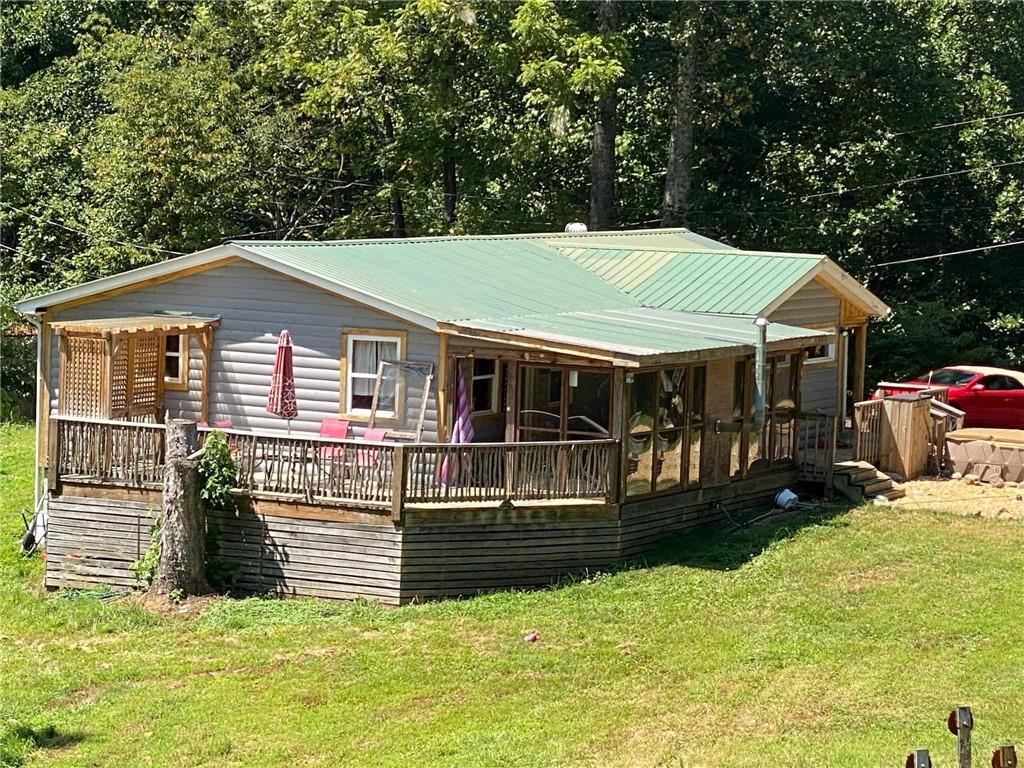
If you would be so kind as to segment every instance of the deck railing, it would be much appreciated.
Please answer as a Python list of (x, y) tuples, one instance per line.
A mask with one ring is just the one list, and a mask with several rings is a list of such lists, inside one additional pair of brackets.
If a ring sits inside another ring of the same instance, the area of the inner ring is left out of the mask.
[(51, 478), (77, 479), (115, 483), (134, 487), (163, 483), (165, 430), (163, 424), (74, 418), (52, 415), (50, 423), (50, 466), (57, 470), (51, 473)]
[(447, 503), (512, 500), (600, 498), (613, 500), (616, 492), (617, 440), (596, 440), (591, 441), (458, 444), (418, 444), (405, 446), (405, 501), (412, 503)]
[[(618, 442), (610, 440), (532, 443), (439, 444), (376, 442), (229, 429), (220, 430), (200, 429), (202, 443), (213, 430), (223, 433), (237, 467), (236, 493), (325, 504), (348, 502), (387, 508), (397, 514), (406, 503), (460, 503), (552, 499), (615, 499), (617, 491)], [(163, 482), (164, 426), (159, 424), (64, 417), (52, 418), (50, 483), (62, 480), (134, 486), (158, 485)]]
[(831, 484), (836, 448), (836, 426), (837, 420), (835, 416), (821, 413), (799, 412), (794, 418), (797, 428), (795, 459), (800, 475), (801, 480)]
[(881, 459), (882, 439), (884, 416), (884, 400), (869, 400), (854, 404), (853, 426), (854, 430), (854, 460), (867, 462), (877, 467)]

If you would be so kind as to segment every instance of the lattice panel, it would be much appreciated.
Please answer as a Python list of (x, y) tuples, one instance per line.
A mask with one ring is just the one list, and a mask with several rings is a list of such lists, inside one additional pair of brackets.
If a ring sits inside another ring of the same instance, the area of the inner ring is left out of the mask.
[(111, 418), (121, 418), (126, 415), (129, 403), (130, 356), (129, 351), (130, 342), (126, 339), (120, 339), (115, 342), (112, 361), (111, 380)]
[(95, 418), (106, 417), (102, 395), (106, 342), (103, 338), (70, 336), (62, 339), (62, 354), (61, 388), (59, 394), (59, 410), (60, 414)]
[(131, 401), (129, 408), (129, 414), (136, 415), (155, 412), (159, 404), (159, 384), (162, 373), (162, 350), (161, 337), (157, 335), (141, 335), (132, 337), (133, 347)]

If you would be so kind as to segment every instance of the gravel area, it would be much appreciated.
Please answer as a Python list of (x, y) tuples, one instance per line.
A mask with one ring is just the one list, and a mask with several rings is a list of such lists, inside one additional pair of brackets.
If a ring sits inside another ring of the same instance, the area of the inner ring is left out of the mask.
[(1024, 520), (1024, 487), (1008, 487), (998, 488), (985, 484), (968, 484), (962, 481), (945, 478), (925, 478), (904, 483), (906, 496), (891, 503), (896, 506), (924, 509), (947, 510), (964, 515), (1020, 521)]

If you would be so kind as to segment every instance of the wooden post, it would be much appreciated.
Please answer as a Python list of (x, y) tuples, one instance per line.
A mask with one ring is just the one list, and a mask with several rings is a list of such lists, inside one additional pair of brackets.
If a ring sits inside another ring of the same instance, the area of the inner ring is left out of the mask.
[(1001, 745), (993, 752), (991, 764), (994, 768), (1017, 768), (1018, 763), (1014, 745)]
[(908, 754), (905, 764), (905, 768), (932, 768), (932, 764), (930, 758), (928, 750), (919, 748)]
[[(199, 420), (203, 422), (209, 422), (209, 395), (210, 369), (212, 357), (212, 328), (206, 326), (199, 335), (198, 340), (202, 357), (202, 366), (200, 374), (200, 401)], [(187, 370), (185, 374), (187, 380)]]
[(403, 521), (404, 513), (404, 495), (407, 460), (404, 445), (399, 444), (394, 447), (393, 452), (391, 486), (391, 514), (393, 522), (400, 525)]
[(47, 419), (47, 442), (46, 446), (48, 453), (48, 458), (46, 470), (47, 476), (47, 490), (54, 491), (58, 488), (60, 467), (59, 456), (60, 449), (59, 438), (59, 420), (55, 418)]
[(973, 728), (973, 720), (971, 711), (969, 707), (959, 707), (950, 712), (947, 722), (947, 726), (952, 733), (957, 736), (957, 762), (958, 768), (971, 768), (972, 759), (971, 742), (971, 732)]
[(853, 395), (855, 403), (863, 401), (865, 397), (865, 375), (866, 365), (867, 331), (868, 327), (866, 323), (857, 327), (854, 332), (855, 350), (855, 359), (853, 377)]
[(185, 420), (169, 420), (166, 425), (166, 442), (163, 499), (160, 532), (160, 551), (156, 575), (151, 587), (151, 594), (165, 595), (177, 592), (183, 595), (201, 594), (207, 591), (205, 575), (205, 517), (199, 494), (200, 484), (197, 460), (187, 458), (198, 449), (198, 432), (196, 423)]

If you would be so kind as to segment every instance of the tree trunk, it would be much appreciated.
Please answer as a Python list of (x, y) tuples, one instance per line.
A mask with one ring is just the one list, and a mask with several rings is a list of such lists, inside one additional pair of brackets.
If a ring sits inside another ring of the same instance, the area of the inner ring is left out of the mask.
[[(596, 106), (593, 130), (591, 168), (590, 220), (589, 225), (590, 230), (610, 229), (616, 225), (616, 158), (615, 154), (617, 95), (614, 86), (611, 91), (599, 100)], [(614, 33), (617, 25), (616, 0), (601, 0), (598, 10), (599, 18), (599, 29), (602, 34)]]
[[(457, 174), (456, 163), (449, 147), (446, 151), (446, 155), (443, 162), (443, 217), (445, 225), (450, 226), (456, 222), (457, 218), (456, 208), (457, 204)], [(454, 142), (454, 136), (449, 135), (449, 143)]]
[(699, 54), (699, 26), (702, 9), (699, 3), (681, 5), (681, 13), (677, 57), (677, 71), (673, 119), (669, 146), (661, 225), (665, 227), (685, 226), (688, 221), (688, 212), (691, 204), (696, 75), (697, 58)]
[(186, 458), (197, 450), (198, 436), (196, 423), (184, 420), (172, 420), (166, 423), (166, 444), (162, 516), (160, 530), (160, 553), (155, 577), (150, 590), (152, 594), (165, 595), (177, 592), (183, 595), (205, 594), (208, 590), (205, 578), (205, 519), (200, 496), (200, 483), (197, 460)]
[[(390, 186), (390, 207), (393, 224), (393, 237), (407, 237), (403, 198), (400, 191), (396, 186), (397, 176), (392, 159), (389, 158), (386, 162), (384, 174), (385, 180)], [(383, 124), (385, 137), (387, 141), (389, 152), (393, 151), (395, 134), (393, 121), (389, 109), (385, 107), (383, 111)]]

